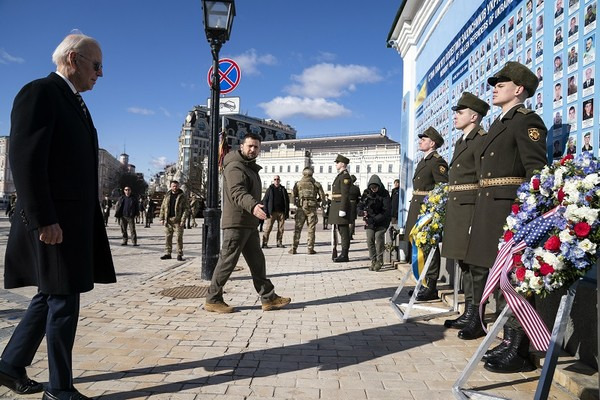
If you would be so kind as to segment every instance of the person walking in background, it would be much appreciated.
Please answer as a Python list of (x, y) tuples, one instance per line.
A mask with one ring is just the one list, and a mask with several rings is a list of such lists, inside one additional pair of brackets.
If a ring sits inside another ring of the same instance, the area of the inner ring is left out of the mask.
[(455, 260), (458, 264), (462, 271), (462, 280), (465, 299), (465, 310), (458, 318), (445, 321), (444, 325), (449, 328), (460, 329), (457, 336), (462, 339), (474, 339), (485, 335), (481, 323), (478, 310), (484, 287), (488, 274), (488, 269), (475, 266), (469, 266), (463, 262), (469, 242), (469, 229), (473, 215), (479, 184), (479, 176), (476, 166), (479, 156), (479, 151), (487, 134), (480, 124), (490, 107), (487, 103), (469, 92), (464, 92), (456, 105), (452, 107), (454, 114), (454, 127), (463, 133), (456, 143), (449, 169), (449, 192), (446, 208), (446, 217), (444, 225), (442, 250), (441, 255), (446, 258)]
[(220, 313), (231, 313), (236, 311), (223, 300), (223, 289), (235, 267), (242, 253), (250, 270), (254, 287), (260, 297), (263, 311), (269, 311), (283, 308), (291, 302), (291, 298), (278, 296), (271, 281), (266, 276), (266, 264), (264, 254), (261, 248), (259, 233), (257, 229), (258, 221), (267, 217), (260, 199), (262, 183), (259, 174), (260, 166), (255, 163), (260, 151), (261, 137), (253, 133), (247, 133), (243, 139), (239, 150), (228, 153), (224, 158), (223, 183), (224, 190), (222, 223), (223, 235), (223, 241), (217, 264), (214, 271), (206, 299), (205, 306), (205, 311)]
[(284, 233), (284, 226), (285, 220), (289, 218), (289, 196), (286, 188), (280, 185), (280, 177), (276, 175), (272, 183), (267, 190), (263, 199), (264, 210), (267, 216), (268, 220), (266, 229), (263, 235), (262, 248), (268, 248), (268, 240), (274, 224), (277, 220), (277, 232), (276, 239), (277, 247), (285, 247), (282, 242)]
[(323, 199), (322, 206), (323, 226), (324, 231), (325, 230), (329, 230), (328, 225), (329, 212), (331, 204), (331, 200), (329, 198), (328, 194), (325, 194), (324, 201)]
[(391, 192), (391, 220), (389, 230), (389, 236), (392, 243), (394, 242), (397, 234), (397, 229), (399, 210), (399, 183), (400, 183), (399, 179), (394, 179), (394, 186)]
[(321, 203), (325, 197), (322, 185), (313, 178), (313, 170), (309, 167), (305, 167), (303, 171), (303, 177), (294, 185), (293, 192), (293, 196), (294, 202), (297, 208), (293, 240), (293, 245), (289, 252), (291, 254), (296, 254), (299, 243), (302, 230), (305, 222), (308, 224), (307, 254), (317, 254), (314, 249), (315, 241), (315, 230), (318, 223), (317, 207)]
[(84, 400), (89, 398), (78, 392), (73, 385), (72, 354), (79, 314), (80, 294), (92, 290), (95, 283), (115, 283), (116, 279), (110, 248), (98, 199), (98, 148), (97, 133), (89, 111), (80, 94), (92, 89), (102, 74), (102, 54), (99, 43), (91, 37), (81, 34), (71, 34), (64, 38), (51, 57), (57, 68), (56, 72), (25, 85), (15, 98), (11, 116), (10, 149), (9, 158), (15, 186), (19, 196), (7, 244), (4, 267), (4, 286), (8, 289), (36, 285), (37, 291), (2, 353), (0, 361), (0, 384), (7, 387), (17, 394), (28, 395), (44, 390), (42, 384), (28, 378), (26, 369), (31, 363), (42, 340), (46, 336), (49, 379), (42, 400)]
[(177, 243), (177, 261), (183, 261), (183, 232), (186, 217), (189, 211), (188, 202), (184, 193), (179, 187), (179, 181), (172, 180), (170, 183), (170, 190), (165, 196), (162, 203), (160, 211), (159, 219), (165, 228), (165, 253), (161, 258), (162, 260), (171, 259), (173, 236), (175, 232)]
[(146, 206), (146, 215), (145, 228), (150, 228), (150, 226), (153, 222), (154, 215), (156, 208), (156, 203), (150, 198), (148, 198)]
[(348, 256), (350, 244), (350, 232), (349, 225), (351, 221), (352, 212), (349, 197), (350, 187), (352, 186), (351, 177), (346, 168), (350, 161), (344, 156), (339, 153), (335, 160), (335, 164), (338, 174), (332, 184), (332, 201), (330, 210), (329, 221), (332, 225), (336, 225), (340, 234), (341, 244), (341, 252), (338, 257), (334, 259), (334, 262), (349, 262)]
[(196, 217), (200, 209), (200, 202), (198, 198), (195, 194), (192, 193), (190, 197), (190, 213), (188, 214), (187, 223), (187, 229), (189, 229), (197, 227)]
[(106, 194), (103, 199), (101, 204), (104, 222), (106, 227), (107, 225), (110, 214), (110, 211), (112, 207), (113, 203), (112, 202)]
[(133, 245), (134, 246), (138, 246), (137, 241), (137, 236), (135, 222), (139, 215), (139, 200), (133, 195), (130, 187), (126, 186), (123, 190), (124, 194), (118, 199), (115, 211), (115, 217), (119, 218), (122, 236), (122, 246), (126, 246), (128, 243), (128, 228), (129, 228)]
[(356, 220), (358, 212), (358, 202), (361, 196), (361, 191), (359, 186), (354, 184), (358, 178), (354, 175), (351, 175), (351, 182), (352, 184), (349, 191), (350, 211), (351, 211), (349, 228), (350, 230), (350, 240), (352, 240), (354, 236)]
[[(436, 183), (448, 183), (448, 166), (446, 161), (437, 153), (437, 149), (443, 145), (444, 140), (437, 130), (433, 127), (429, 127), (422, 133), (418, 135), (419, 139), (419, 150), (424, 153), (423, 158), (416, 166), (413, 178), (413, 194), (410, 204), (406, 223), (405, 234), (410, 235), (411, 231), (417, 220), (424, 199), (428, 192), (434, 188)], [(436, 249), (422, 286), (417, 296), (417, 301), (423, 301), (434, 300), (438, 298), (437, 281), (440, 270), (440, 252), (439, 245)], [(411, 253), (417, 252), (417, 248), (412, 248)]]
[(144, 205), (144, 200), (142, 196), (138, 197), (136, 196), (138, 200), (137, 199), (138, 205), (138, 214), (135, 219), (135, 223), (143, 223), (144, 221), (145, 208)]
[(385, 233), (389, 226), (391, 219), (391, 199), (389, 193), (384, 187), (378, 175), (372, 175), (369, 180), (368, 185), (361, 197), (360, 207), (363, 212), (363, 216), (367, 237), (367, 244), (369, 251), (369, 256), (371, 263), (369, 270), (378, 272), (383, 267), (383, 256), (385, 248)]

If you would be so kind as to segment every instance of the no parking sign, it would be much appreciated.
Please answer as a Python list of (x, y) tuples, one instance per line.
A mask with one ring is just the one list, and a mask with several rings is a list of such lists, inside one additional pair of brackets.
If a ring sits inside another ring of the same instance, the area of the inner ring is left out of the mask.
[[(219, 60), (220, 93), (225, 94), (229, 93), (235, 89), (239, 83), (241, 79), (241, 70), (237, 63), (233, 59), (224, 58)], [(207, 81), (210, 88), (211, 86), (212, 77), (213, 71), (213, 67), (210, 67), (209, 72), (208, 70)]]

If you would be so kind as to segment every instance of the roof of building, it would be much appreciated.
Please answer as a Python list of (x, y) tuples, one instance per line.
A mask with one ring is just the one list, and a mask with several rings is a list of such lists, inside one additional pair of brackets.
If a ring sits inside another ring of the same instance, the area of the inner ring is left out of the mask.
[(278, 147), (282, 144), (299, 149), (312, 150), (317, 149), (321, 151), (342, 152), (346, 152), (355, 148), (374, 147), (380, 145), (399, 145), (399, 143), (391, 139), (386, 134), (385, 136), (378, 132), (367, 134), (336, 136), (328, 136), (308, 138), (304, 138), (287, 140), (266, 141), (261, 144), (262, 151), (273, 149)]

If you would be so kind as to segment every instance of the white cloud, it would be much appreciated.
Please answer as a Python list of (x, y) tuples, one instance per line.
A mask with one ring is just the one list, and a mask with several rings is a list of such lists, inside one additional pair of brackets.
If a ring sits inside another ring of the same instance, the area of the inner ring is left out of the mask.
[(22, 58), (13, 56), (7, 53), (4, 49), (0, 49), (0, 63), (2, 64), (15, 63), (23, 63), (26, 61)]
[(362, 83), (373, 83), (383, 80), (376, 68), (357, 65), (336, 65), (328, 63), (321, 63), (305, 69), (300, 75), (293, 75), (291, 79), (298, 83), (289, 86), (285, 89), (291, 94), (297, 96), (304, 96), (314, 98), (340, 97), (350, 91), (356, 90), (356, 85)]
[(180, 84), (182, 88), (190, 90), (194, 90), (196, 88), (196, 84), (194, 83), (188, 83), (182, 82)]
[(323, 98), (304, 98), (293, 96), (277, 97), (266, 103), (260, 103), (259, 105), (266, 113), (271, 118), (281, 120), (295, 116), (304, 116), (315, 119), (322, 119), (335, 118), (343, 116), (350, 115), (351, 112), (342, 105), (332, 101), (329, 101)]
[(161, 170), (169, 164), (167, 157), (163, 156), (158, 156), (160, 157), (155, 157), (151, 159), (150, 163), (152, 167), (156, 169), (160, 169)]
[(152, 110), (138, 107), (130, 107), (126, 110), (130, 113), (142, 115), (152, 115), (156, 113)]
[(249, 50), (241, 54), (233, 56), (227, 57), (232, 59), (239, 65), (243, 75), (260, 75), (259, 66), (262, 65), (266, 65), (270, 66), (275, 65), (277, 61), (276, 57), (270, 54), (258, 55), (255, 49), (249, 49)]
[(160, 111), (167, 117), (171, 117), (171, 114), (167, 109), (163, 107), (159, 107)]
[(330, 52), (320, 51), (317, 57), (315, 58), (320, 62), (332, 62), (337, 58), (336, 54)]

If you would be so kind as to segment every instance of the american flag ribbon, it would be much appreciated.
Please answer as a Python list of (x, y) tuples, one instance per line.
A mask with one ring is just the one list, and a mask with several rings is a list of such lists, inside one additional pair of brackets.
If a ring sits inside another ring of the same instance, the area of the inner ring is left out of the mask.
[[(511, 310), (523, 327), (525, 332), (531, 341), (535, 349), (539, 351), (547, 351), (550, 343), (550, 332), (535, 309), (524, 297), (517, 293), (510, 281), (510, 274), (513, 267), (513, 255), (528, 247), (535, 247), (541, 240), (556, 224), (556, 219), (559, 209), (559, 205), (529, 223), (520, 230), (509, 240), (502, 245), (492, 268), (485, 286), (479, 310), (482, 321), (486, 301), (494, 291), (499, 286)], [(485, 325), (483, 329), (487, 331)]]

